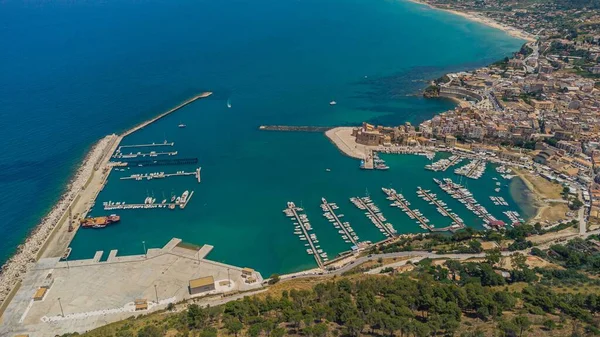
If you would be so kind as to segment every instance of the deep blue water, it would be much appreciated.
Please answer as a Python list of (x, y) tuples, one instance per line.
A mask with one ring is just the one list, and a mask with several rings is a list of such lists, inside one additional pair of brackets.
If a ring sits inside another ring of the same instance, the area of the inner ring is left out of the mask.
[[(185, 109), (146, 132), (126, 141), (177, 138), (180, 146), (196, 149), (209, 186), (234, 186), (247, 198), (257, 186), (263, 190), (256, 198), (271, 196), (273, 205), (280, 203), (279, 197), (302, 198), (312, 189), (317, 197), (325, 191), (314, 190), (322, 184), (306, 173), (306, 167), (280, 162), (291, 158), (280, 153), (295, 151), (299, 163), (337, 156), (327, 141), (314, 135), (265, 134), (255, 130), (261, 124), (350, 125), (366, 121), (389, 124), (420, 121), (453, 106), (450, 101), (428, 100), (413, 96), (427, 81), (445, 72), (485, 65), (518, 49), (522, 42), (497, 31), (446, 13), (402, 1), (367, 0), (239, 1), (158, 1), (5, 1), (0, 4), (0, 133), (4, 144), (0, 159), (0, 210), (4, 219), (0, 226), (0, 261), (5, 261), (61, 194), (63, 187), (91, 144), (104, 135), (121, 131), (160, 112), (201, 91), (210, 90), (216, 94)], [(198, 243), (218, 243), (214, 253), (220, 260), (258, 265), (267, 256), (302, 253), (301, 245), (285, 251), (275, 245), (265, 248), (272, 253), (239, 261), (218, 254), (227, 250), (219, 226), (223, 221), (218, 216), (211, 221), (193, 224), (204, 229), (199, 235), (158, 224), (146, 235), (134, 229), (141, 224), (123, 225), (103, 239), (77, 237), (75, 243), (74, 256), (89, 256), (96, 249), (116, 248), (133, 254), (142, 250), (130, 243), (145, 239), (160, 247), (169, 237), (188, 234)], [(262, 267), (265, 272), (293, 269), (311, 261), (301, 260), (287, 261), (283, 259)], [(187, 135), (176, 135), (179, 119), (184, 117), (191, 130)], [(199, 205), (222, 200), (208, 193), (195, 197)], [(254, 210), (279, 216), (286, 200), (281, 200), (281, 207)], [(210, 211), (220, 215), (226, 207), (220, 202)], [(340, 156), (338, 161), (354, 166), (354, 161)], [(332, 109), (327, 103), (334, 98), (339, 104)], [(285, 187), (294, 189), (271, 194), (267, 193)], [(236, 219), (244, 220), (243, 215), (229, 210)], [(224, 102), (230, 97), (233, 109), (227, 109)], [(299, 184), (280, 184), (295, 178)], [(264, 167), (279, 168), (265, 173)]]

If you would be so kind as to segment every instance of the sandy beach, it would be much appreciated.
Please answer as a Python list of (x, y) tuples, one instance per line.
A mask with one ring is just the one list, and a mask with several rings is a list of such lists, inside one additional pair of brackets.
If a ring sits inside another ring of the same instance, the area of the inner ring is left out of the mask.
[(356, 143), (355, 139), (352, 135), (352, 131), (355, 127), (336, 127), (325, 132), (325, 134), (336, 146), (341, 152), (350, 157), (358, 159), (364, 159), (370, 147), (363, 145)]
[(469, 20), (480, 23), (493, 28), (501, 30), (507, 33), (508, 35), (531, 42), (536, 41), (535, 36), (522, 30), (500, 23), (492, 19), (475, 12), (463, 12), (451, 9), (443, 8), (434, 6), (425, 2), (418, 0), (406, 0), (408, 1), (426, 6), (432, 9), (445, 11), (453, 14), (461, 16)]

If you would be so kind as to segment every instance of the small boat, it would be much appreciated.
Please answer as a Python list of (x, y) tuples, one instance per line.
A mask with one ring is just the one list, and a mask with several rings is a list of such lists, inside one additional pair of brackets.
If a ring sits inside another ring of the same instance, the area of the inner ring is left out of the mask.
[(180, 128), (185, 128), (186, 126), (186, 124), (181, 123), (177, 126)]
[(326, 171), (327, 172), (331, 172), (331, 169), (327, 168)]
[(328, 103), (332, 106), (337, 104), (337, 102), (335, 101), (331, 101)]
[(229, 108), (233, 107), (232, 106), (229, 99), (227, 101), (227, 107)]

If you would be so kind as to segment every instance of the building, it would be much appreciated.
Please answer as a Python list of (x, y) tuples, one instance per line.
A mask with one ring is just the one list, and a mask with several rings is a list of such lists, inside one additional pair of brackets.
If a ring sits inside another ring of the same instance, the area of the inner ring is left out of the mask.
[(190, 295), (194, 295), (206, 292), (216, 290), (214, 280), (215, 279), (211, 276), (207, 276), (205, 277), (194, 279), (189, 281), (189, 289)]
[(552, 110), (554, 107), (554, 103), (550, 101), (540, 101), (533, 99), (531, 99), (531, 102), (533, 106), (535, 109), (544, 110)]
[(445, 138), (445, 145), (448, 147), (452, 148), (456, 146), (456, 137), (455, 137), (451, 135), (446, 135)]
[(42, 287), (40, 287), (35, 293), (33, 297), (34, 302), (35, 301), (39, 301), (43, 300), (47, 292), (48, 288)]
[(134, 302), (135, 306), (135, 310), (138, 311), (143, 310), (147, 310), (148, 308), (148, 303), (146, 299), (135, 299)]

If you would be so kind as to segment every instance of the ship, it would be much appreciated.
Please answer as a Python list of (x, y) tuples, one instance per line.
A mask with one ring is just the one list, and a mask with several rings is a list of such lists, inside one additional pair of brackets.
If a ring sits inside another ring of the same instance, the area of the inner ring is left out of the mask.
[(81, 227), (86, 228), (103, 228), (111, 224), (116, 223), (120, 221), (120, 216), (115, 214), (111, 214), (113, 215), (98, 217), (89, 217), (85, 218), (82, 220), (80, 222)]

